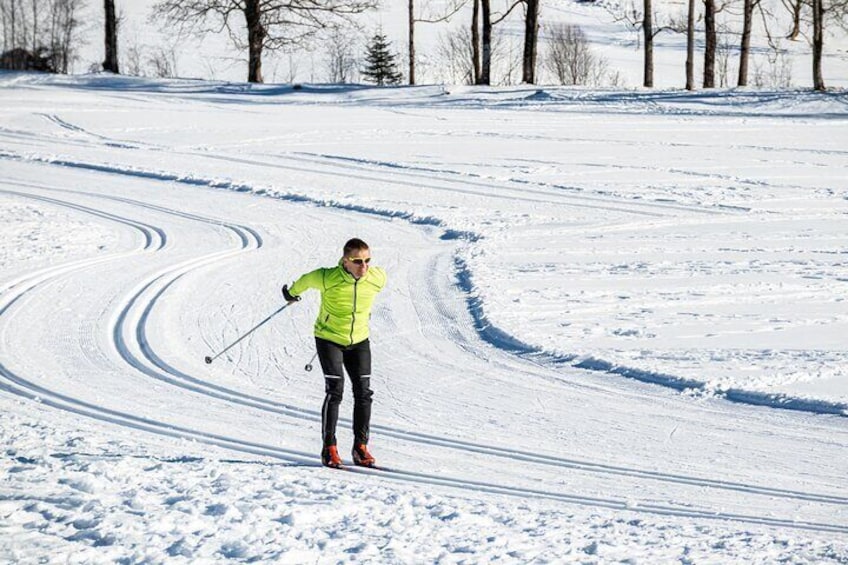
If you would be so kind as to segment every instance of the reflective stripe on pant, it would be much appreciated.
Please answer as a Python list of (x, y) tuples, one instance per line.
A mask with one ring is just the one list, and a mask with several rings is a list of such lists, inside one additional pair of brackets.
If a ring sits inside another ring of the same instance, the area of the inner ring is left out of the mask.
[(343, 398), (344, 388), (343, 372), (346, 371), (351, 381), (354, 396), (353, 429), (355, 443), (368, 443), (373, 392), (370, 388), (371, 358), (369, 340), (345, 347), (316, 337), (316, 346), (325, 379), (325, 397), (322, 409), (322, 435), (324, 446), (336, 445), (336, 429), (338, 418), (339, 406)]

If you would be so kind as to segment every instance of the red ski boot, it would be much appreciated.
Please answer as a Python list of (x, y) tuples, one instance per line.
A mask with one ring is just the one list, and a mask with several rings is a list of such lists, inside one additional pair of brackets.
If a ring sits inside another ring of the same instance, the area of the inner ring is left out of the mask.
[(372, 467), (376, 467), (376, 460), (369, 452), (366, 444), (355, 444), (352, 450), (353, 461), (357, 466)]
[(338, 453), (337, 446), (334, 445), (323, 448), (321, 455), (322, 464), (325, 466), (338, 469), (343, 467), (342, 461)]

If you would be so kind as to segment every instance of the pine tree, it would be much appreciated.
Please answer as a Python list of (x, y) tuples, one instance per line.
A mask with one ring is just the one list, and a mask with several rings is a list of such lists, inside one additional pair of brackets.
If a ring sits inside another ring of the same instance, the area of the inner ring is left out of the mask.
[(375, 83), (379, 86), (400, 84), (403, 75), (398, 71), (396, 56), (390, 49), (390, 43), (384, 34), (377, 32), (373, 37), (367, 48), (366, 59), (366, 68), (361, 71), (368, 81)]

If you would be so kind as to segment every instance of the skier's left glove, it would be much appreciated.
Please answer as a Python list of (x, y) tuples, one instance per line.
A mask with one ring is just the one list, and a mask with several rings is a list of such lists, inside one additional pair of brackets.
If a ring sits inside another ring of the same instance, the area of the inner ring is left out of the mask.
[(301, 300), (301, 296), (295, 296), (290, 293), (287, 285), (283, 285), (282, 289), (282, 293), (286, 301), (290, 303), (296, 302)]

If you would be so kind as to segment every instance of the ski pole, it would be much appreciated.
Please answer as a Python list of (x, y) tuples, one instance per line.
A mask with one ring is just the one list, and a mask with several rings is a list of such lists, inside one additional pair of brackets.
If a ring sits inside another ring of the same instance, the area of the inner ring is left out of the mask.
[(305, 371), (310, 372), (312, 371), (313, 365), (312, 367), (312, 363), (318, 355), (317, 350), (316, 352), (305, 366)]
[(205, 359), (206, 364), (210, 364), (221, 355), (243, 340), (246, 337), (270, 320), (275, 316), (292, 304), (288, 302), (282, 306), (255, 326), (248, 331), (234, 342), (218, 353), (213, 356), (206, 356)]

